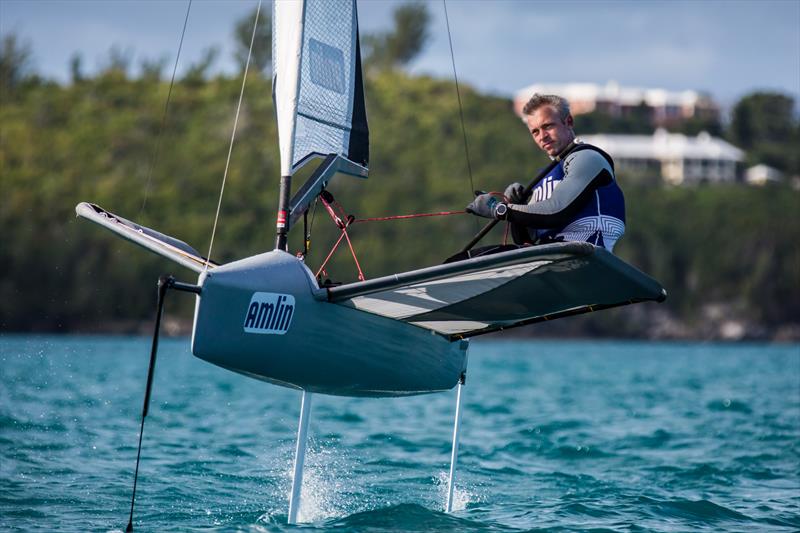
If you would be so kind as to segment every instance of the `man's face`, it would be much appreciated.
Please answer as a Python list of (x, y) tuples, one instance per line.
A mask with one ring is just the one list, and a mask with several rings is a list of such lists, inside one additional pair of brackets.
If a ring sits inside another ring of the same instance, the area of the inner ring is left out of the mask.
[(536, 144), (550, 156), (553, 157), (560, 153), (574, 138), (575, 136), (572, 130), (573, 122), (572, 116), (568, 115), (566, 119), (562, 119), (555, 108), (549, 105), (545, 105), (535, 110), (532, 114), (525, 117), (529, 130)]

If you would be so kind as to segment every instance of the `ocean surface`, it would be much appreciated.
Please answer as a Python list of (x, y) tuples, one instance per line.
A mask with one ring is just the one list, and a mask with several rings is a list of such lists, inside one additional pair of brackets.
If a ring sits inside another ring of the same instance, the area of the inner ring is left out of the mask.
[[(456, 392), (399, 399), (351, 399), (314, 395), (300, 526), (286, 526), (293, 451), (301, 393), (245, 378), (192, 357), (187, 339), (162, 339), (150, 411), (145, 427), (134, 523), (136, 531), (312, 531), (316, 532), (449, 531), (482, 532), (551, 531), (800, 531), (800, 345), (599, 342), (479, 341), (472, 344), (464, 399), (455, 512), (443, 513)], [(0, 531), (122, 531), (127, 524), (149, 350), (148, 338), (110, 337), (37, 337), (0, 335)]]

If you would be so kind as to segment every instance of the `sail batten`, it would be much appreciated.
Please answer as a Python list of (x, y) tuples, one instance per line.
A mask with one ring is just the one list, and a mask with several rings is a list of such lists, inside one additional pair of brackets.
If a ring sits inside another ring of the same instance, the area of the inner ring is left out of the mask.
[(359, 46), (357, 13), (354, 0), (319, 0), (279, 1), (274, 2), (273, 24), (273, 93), (278, 122), (282, 175), (292, 175), (299, 163), (312, 154), (338, 154), (366, 168), (368, 161), (368, 130), (366, 118)]

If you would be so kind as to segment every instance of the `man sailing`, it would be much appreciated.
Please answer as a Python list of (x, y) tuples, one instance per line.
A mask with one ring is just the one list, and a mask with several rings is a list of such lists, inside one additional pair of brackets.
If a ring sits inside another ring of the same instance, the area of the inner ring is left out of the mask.
[(523, 116), (534, 142), (554, 160), (559, 157), (560, 161), (549, 174), (538, 182), (528, 195), (524, 196), (525, 187), (519, 183), (513, 183), (506, 188), (502, 202), (490, 194), (480, 194), (466, 208), (467, 212), (484, 217), (510, 221), (514, 242), (519, 245), (541, 244), (558, 241), (586, 241), (612, 251), (615, 244), (625, 231), (625, 208), (623, 195), (615, 180), (613, 159), (597, 147), (577, 141), (573, 128), (573, 121), (568, 102), (560, 96), (535, 94), (523, 108)]

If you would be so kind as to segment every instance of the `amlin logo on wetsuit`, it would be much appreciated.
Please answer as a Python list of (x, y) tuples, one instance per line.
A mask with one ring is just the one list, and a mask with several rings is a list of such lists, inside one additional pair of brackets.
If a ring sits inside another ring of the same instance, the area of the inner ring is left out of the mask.
[(256, 292), (252, 296), (244, 321), (243, 328), (246, 333), (269, 334), (285, 334), (289, 329), (294, 314), (295, 298), (291, 295), (262, 292)]

